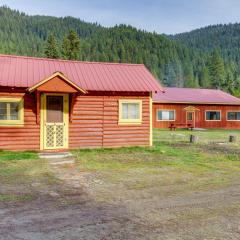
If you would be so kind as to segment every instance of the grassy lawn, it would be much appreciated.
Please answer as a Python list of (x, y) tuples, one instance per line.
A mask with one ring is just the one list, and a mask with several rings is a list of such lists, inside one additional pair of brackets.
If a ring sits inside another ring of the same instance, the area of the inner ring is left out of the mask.
[(193, 131), (178, 129), (175, 131), (171, 131), (168, 129), (154, 129), (153, 134), (153, 136), (155, 143), (159, 141), (176, 142), (188, 142), (189, 140), (189, 136), (192, 134), (199, 136), (199, 141), (202, 143), (223, 143), (228, 141), (229, 137), (229, 135), (236, 135), (238, 140), (238, 144), (240, 145), (240, 130), (221, 130), (217, 129), (207, 130), (195, 130)]
[[(151, 189), (154, 189), (156, 195), (163, 194), (167, 195), (178, 194), (195, 190), (206, 190), (228, 186), (235, 182), (239, 181), (240, 175), (240, 156), (239, 143), (233, 144), (221, 144), (227, 141), (229, 134), (235, 134), (239, 135), (240, 131), (216, 131), (218, 130), (193, 132), (179, 130), (175, 132), (163, 130), (155, 130), (154, 135), (161, 136), (161, 138), (155, 138), (154, 146), (150, 148), (139, 147), (131, 148), (81, 150), (75, 151), (77, 158), (77, 166), (80, 172), (93, 172), (97, 177), (106, 184), (112, 185), (107, 188), (100, 190), (98, 196), (100, 200), (122, 199), (127, 190), (134, 192), (133, 198), (139, 196), (133, 190), (141, 190), (144, 195), (152, 194)], [(189, 134), (196, 134), (200, 136), (200, 142), (197, 144), (188, 144)], [(173, 133), (175, 136), (168, 136)]]

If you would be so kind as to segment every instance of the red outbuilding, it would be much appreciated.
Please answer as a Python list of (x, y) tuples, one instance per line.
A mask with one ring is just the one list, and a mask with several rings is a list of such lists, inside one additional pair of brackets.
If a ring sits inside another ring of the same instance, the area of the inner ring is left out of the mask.
[(99, 63), (61, 60), (56, 60), (18, 56), (0, 55), (0, 149), (15, 150), (49, 150), (83, 148), (133, 146), (148, 146), (152, 144), (152, 92), (161, 91), (161, 87), (144, 65), (132, 64)]
[(164, 88), (165, 91), (153, 95), (153, 127), (156, 128), (204, 128), (208, 129), (212, 128), (217, 129), (217, 128), (224, 129), (240, 129), (240, 99), (235, 97), (220, 90), (208, 89), (173, 88)]

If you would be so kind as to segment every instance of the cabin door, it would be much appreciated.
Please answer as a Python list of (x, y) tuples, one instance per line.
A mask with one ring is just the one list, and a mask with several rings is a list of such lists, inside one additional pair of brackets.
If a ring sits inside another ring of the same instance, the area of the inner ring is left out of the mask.
[(43, 107), (41, 116), (43, 117), (41, 122), (42, 126), (42, 134), (41, 138), (42, 142), (42, 149), (48, 150), (55, 149), (63, 149), (68, 148), (68, 94), (43, 94), (42, 99), (42, 103)]
[(187, 111), (186, 114), (186, 120), (187, 126), (188, 124), (191, 125), (193, 127), (195, 127), (195, 112), (193, 111)]

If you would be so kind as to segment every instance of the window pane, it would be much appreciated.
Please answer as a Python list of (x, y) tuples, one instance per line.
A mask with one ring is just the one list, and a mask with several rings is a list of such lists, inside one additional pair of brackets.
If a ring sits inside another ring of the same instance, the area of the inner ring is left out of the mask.
[(19, 120), (20, 118), (19, 112), (20, 110), (20, 103), (18, 102), (0, 102), (0, 120)]
[(175, 112), (173, 111), (169, 111), (169, 120), (174, 120), (175, 116), (174, 115)]
[(193, 113), (192, 112), (188, 112), (187, 115), (187, 120), (192, 121), (193, 119)]
[(19, 103), (15, 102), (11, 103), (10, 104), (10, 120), (18, 120), (19, 118)]
[(175, 114), (174, 110), (169, 110), (171, 111), (165, 110), (162, 110), (158, 111), (158, 120), (174, 120), (175, 118)]
[(140, 104), (138, 103), (122, 103), (122, 119), (139, 119), (140, 117)]
[(50, 123), (62, 123), (63, 121), (63, 96), (47, 96), (47, 122)]
[(240, 120), (240, 112), (228, 112), (227, 117), (228, 120)]
[(123, 103), (122, 106), (122, 118), (124, 119), (128, 119), (128, 104), (127, 103)]
[(220, 120), (220, 111), (209, 111), (207, 112), (206, 113), (206, 120)]
[(139, 104), (135, 103), (130, 103), (129, 106), (129, 118), (132, 119), (139, 119)]
[(0, 120), (7, 120), (7, 104), (4, 102), (0, 102)]

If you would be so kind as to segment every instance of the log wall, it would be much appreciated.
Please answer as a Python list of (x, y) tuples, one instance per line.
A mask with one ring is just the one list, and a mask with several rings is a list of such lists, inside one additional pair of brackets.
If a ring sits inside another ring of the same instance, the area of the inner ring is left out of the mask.
[[(213, 105), (181, 104), (171, 104), (163, 103), (165, 104), (158, 103), (154, 103), (153, 106), (153, 128), (167, 128), (169, 127), (171, 123), (180, 123), (178, 124), (186, 123), (186, 110), (183, 109), (190, 106), (196, 107), (195, 108), (199, 109), (199, 111), (195, 111), (195, 127), (199, 128), (214, 129), (240, 129), (240, 121), (227, 121), (227, 111), (240, 111), (240, 106), (232, 105)], [(157, 112), (158, 108), (160, 111), (161, 109), (170, 110), (175, 110), (175, 121), (157, 121)], [(221, 112), (221, 121), (205, 121), (205, 111), (207, 110), (220, 110)]]
[[(83, 96), (78, 96), (73, 105), (73, 111), (71, 111), (71, 121), (69, 124), (69, 149), (82, 148), (111, 147), (130, 146), (148, 146), (150, 142), (150, 99), (148, 94), (138, 94), (141, 96), (125, 96), (122, 94), (118, 96), (114, 94), (109, 95), (97, 94), (99, 95), (90, 94)], [(5, 97), (24, 97), (24, 126), (0, 126), (0, 149), (9, 150), (40, 150), (40, 126), (36, 121), (36, 99), (34, 94), (0, 92), (0, 96)], [(141, 99), (143, 108), (142, 119), (143, 121), (141, 125), (119, 125), (118, 122), (118, 103), (119, 99)]]

